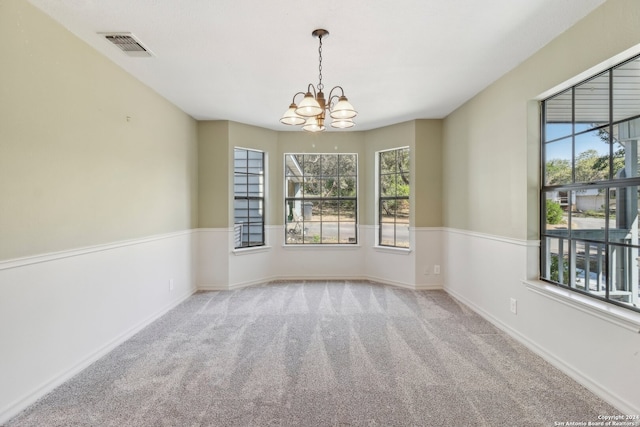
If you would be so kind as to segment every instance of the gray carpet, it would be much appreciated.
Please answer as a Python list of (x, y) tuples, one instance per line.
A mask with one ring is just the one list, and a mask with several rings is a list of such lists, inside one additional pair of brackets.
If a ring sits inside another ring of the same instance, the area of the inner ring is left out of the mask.
[(233, 291), (198, 293), (13, 419), (9, 426), (379, 426), (552, 426), (557, 421), (597, 421), (598, 415), (615, 414), (619, 412), (589, 392), (442, 291), (413, 291), (366, 282), (280, 282)]

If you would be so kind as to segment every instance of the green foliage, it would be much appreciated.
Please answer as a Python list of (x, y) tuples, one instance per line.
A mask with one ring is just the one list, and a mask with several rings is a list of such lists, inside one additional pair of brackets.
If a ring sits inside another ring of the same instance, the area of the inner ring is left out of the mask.
[[(551, 258), (550, 275), (549, 279), (556, 282), (560, 283), (559, 276), (559, 255), (552, 255)], [(569, 274), (568, 263), (566, 259), (562, 258), (563, 266), (563, 279), (562, 284), (569, 284)]]
[[(591, 149), (578, 154), (575, 159), (575, 182), (591, 182), (607, 180), (609, 176), (609, 154), (599, 155), (597, 150)], [(545, 165), (545, 181), (546, 185), (555, 185), (571, 183), (572, 179), (571, 175), (572, 171), (570, 161), (565, 159), (549, 159)], [(613, 153), (612, 159), (614, 176), (625, 167), (625, 156), (624, 147)]]
[(546, 176), (545, 179), (547, 185), (555, 185), (569, 183), (571, 182), (571, 165), (569, 161), (565, 159), (552, 159), (547, 161), (545, 169)]
[(546, 200), (546, 220), (547, 224), (558, 224), (562, 222), (563, 218), (563, 211), (559, 203), (551, 200)]

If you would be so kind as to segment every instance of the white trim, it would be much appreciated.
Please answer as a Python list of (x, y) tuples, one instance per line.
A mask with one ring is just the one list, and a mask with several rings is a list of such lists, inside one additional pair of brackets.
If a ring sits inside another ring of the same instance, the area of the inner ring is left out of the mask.
[(561, 303), (575, 309), (629, 330), (635, 333), (640, 333), (640, 313), (639, 313), (593, 298), (540, 281), (530, 280), (522, 280), (528, 290), (545, 297)]
[(445, 286), (444, 289), (447, 293), (467, 306), (498, 328), (510, 336), (541, 357), (555, 367), (579, 383), (604, 400), (610, 403), (624, 413), (631, 414), (637, 413), (635, 406), (625, 399), (610, 392), (588, 376), (576, 369), (569, 363), (566, 362), (545, 350), (545, 349), (516, 330), (510, 327), (457, 292)]
[(149, 236), (141, 238), (119, 241), (103, 244), (78, 248), (56, 252), (52, 252), (48, 253), (25, 257), (0, 261), (0, 270), (16, 268), (46, 262), (98, 252), (116, 249), (128, 246), (132, 246), (175, 237), (183, 235), (193, 234), (196, 230), (190, 229), (177, 232), (173, 232), (164, 234)]
[(528, 240), (518, 239), (494, 235), (482, 233), (459, 229), (449, 228), (443, 228), (442, 231), (454, 234), (464, 235), (464, 236), (480, 238), (490, 240), (498, 241), (504, 243), (520, 246), (529, 247), (538, 247), (540, 244), (539, 240)]
[(263, 245), (261, 246), (246, 247), (240, 248), (235, 248), (232, 252), (233, 254), (237, 256), (248, 255), (257, 253), (266, 252), (270, 251), (273, 248), (270, 246)]
[(405, 248), (389, 246), (384, 246), (376, 245), (372, 247), (375, 251), (399, 255), (408, 255), (412, 252), (412, 248)]
[(30, 392), (14, 401), (5, 407), (0, 413), (0, 425), (8, 421), (17, 415), (26, 408), (34, 403), (39, 399), (76, 375), (98, 360), (143, 329), (180, 304), (193, 295), (197, 289), (191, 289), (191, 290), (132, 327), (127, 330), (87, 356), (82, 360), (70, 368), (54, 376), (37, 387)]
[(329, 250), (357, 250), (363, 247), (359, 244), (283, 244), (282, 248), (286, 250), (298, 250), (302, 248), (309, 248)]

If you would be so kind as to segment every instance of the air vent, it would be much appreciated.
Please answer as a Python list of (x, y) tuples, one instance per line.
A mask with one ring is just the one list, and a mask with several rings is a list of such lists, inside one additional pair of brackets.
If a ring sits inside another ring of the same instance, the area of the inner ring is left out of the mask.
[(148, 57), (152, 56), (151, 52), (146, 49), (139, 41), (135, 39), (131, 33), (98, 33), (105, 36), (105, 38), (116, 46), (129, 56), (136, 57)]

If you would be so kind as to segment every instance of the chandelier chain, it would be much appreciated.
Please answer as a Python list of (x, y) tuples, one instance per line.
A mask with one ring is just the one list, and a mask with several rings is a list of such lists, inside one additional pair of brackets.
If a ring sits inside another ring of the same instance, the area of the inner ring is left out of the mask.
[(319, 38), (319, 50), (318, 48), (319, 56), (319, 79), (318, 90), (321, 91), (323, 90), (324, 86), (322, 82), (322, 35), (320, 35)]

